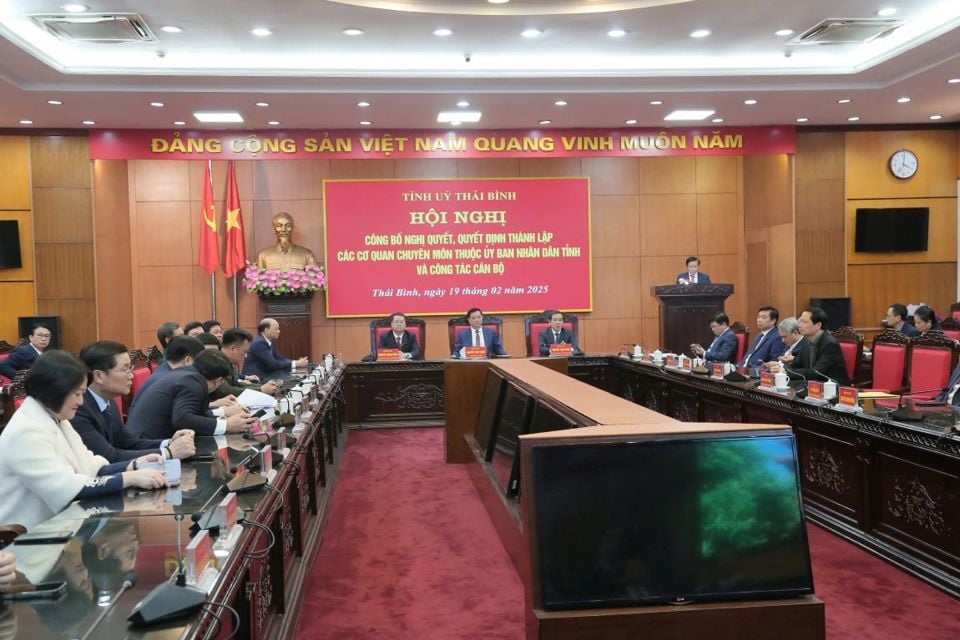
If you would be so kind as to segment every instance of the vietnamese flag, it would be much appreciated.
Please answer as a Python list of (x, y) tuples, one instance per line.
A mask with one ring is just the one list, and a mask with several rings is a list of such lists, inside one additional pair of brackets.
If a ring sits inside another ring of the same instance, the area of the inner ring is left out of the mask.
[(217, 231), (217, 226), (210, 172), (210, 162), (208, 161), (205, 171), (201, 210), (200, 243), (200, 250), (199, 263), (203, 269), (212, 275), (217, 270), (220, 261), (219, 252), (219, 241)]
[(239, 271), (245, 268), (246, 258), (244, 228), (233, 162), (230, 161), (228, 170), (227, 187), (227, 196), (225, 208), (226, 214), (226, 253), (224, 267), (224, 271), (227, 277), (234, 275)]

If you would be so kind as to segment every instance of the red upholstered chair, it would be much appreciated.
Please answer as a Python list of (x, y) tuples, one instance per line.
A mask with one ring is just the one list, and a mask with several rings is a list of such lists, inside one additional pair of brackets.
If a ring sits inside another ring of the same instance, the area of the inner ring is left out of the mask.
[(749, 337), (750, 331), (743, 322), (738, 321), (731, 324), (730, 328), (736, 336), (738, 343), (735, 361), (738, 365), (743, 359), (749, 344)]
[[(457, 332), (470, 326), (466, 315), (462, 315), (448, 320), (448, 333), (449, 351), (452, 355)], [(503, 339), (503, 334), (502, 327), (503, 323), (501, 318), (495, 316), (483, 315), (483, 327), (493, 329), (500, 340), (502, 345)]]
[(2, 399), (3, 414), (0, 418), (0, 431), (12, 416), (15, 411), (21, 406), (25, 399), (25, 391), (23, 383), (26, 373), (25, 371), (20, 371), (14, 380), (8, 384), (0, 387), (0, 399)]
[(863, 356), (863, 348), (864, 338), (862, 334), (856, 332), (850, 327), (842, 327), (831, 332), (839, 343), (844, 357), (849, 381), (856, 382), (859, 374)]
[[(529, 315), (524, 317), (524, 325), (526, 352), (527, 357), (535, 356), (539, 356), (539, 345), (538, 341), (539, 333), (550, 326), (549, 317), (543, 313)], [(569, 314), (563, 313), (563, 327), (569, 330), (573, 334), (575, 342), (582, 349), (579, 338), (578, 325), (578, 317), (573, 314)]]
[(902, 392), (906, 386), (907, 364), (907, 353), (910, 340), (898, 331), (887, 329), (875, 336), (872, 345), (873, 376), (868, 388), (896, 393)]
[[(380, 336), (391, 331), (392, 315), (384, 318), (376, 319), (370, 322), (370, 353), (371, 357), (375, 357), (379, 343)], [(406, 330), (415, 335), (417, 339), (421, 352), (421, 360), (425, 353), (425, 342), (426, 324), (424, 319), (414, 317), (406, 316)]]
[(960, 321), (960, 301), (955, 303), (951, 304), (950, 309), (951, 317)]
[(953, 317), (949, 317), (944, 319), (940, 324), (940, 328), (943, 334), (947, 337), (954, 340), (960, 340), (960, 321)]
[[(8, 357), (10, 353), (16, 346), (12, 345), (4, 340), (0, 340), (0, 363)], [(0, 374), (0, 385), (10, 384), (11, 380)]]
[(126, 417), (133, 398), (149, 377), (152, 371), (149, 365), (149, 361), (145, 353), (140, 350), (131, 350), (129, 353), (133, 370), (133, 379), (130, 393), (124, 398), (121, 410), (124, 417)]
[(947, 385), (960, 356), (960, 345), (954, 340), (933, 332), (911, 339), (908, 349), (908, 378), (909, 392), (912, 397), (920, 399), (931, 399), (940, 394), (939, 389)]

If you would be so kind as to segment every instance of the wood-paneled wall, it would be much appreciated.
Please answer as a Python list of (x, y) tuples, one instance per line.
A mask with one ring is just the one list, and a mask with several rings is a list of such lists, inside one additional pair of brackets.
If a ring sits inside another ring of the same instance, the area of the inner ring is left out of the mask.
[(94, 234), (90, 166), (87, 137), (83, 136), (35, 136), (30, 139), (30, 165), (32, 180), (37, 311), (38, 315), (56, 315), (61, 317), (61, 347), (76, 353), (84, 343), (97, 338), (97, 320), (96, 281), (94, 269)]
[[(888, 306), (895, 301), (907, 304), (927, 303), (941, 314), (947, 313), (951, 303), (957, 300), (957, 186), (958, 139), (956, 130), (853, 132), (846, 134), (847, 201), (846, 206), (848, 284), (853, 303), (853, 324), (868, 330), (878, 328)], [(927, 252), (881, 254), (854, 252), (855, 213), (859, 207), (930, 207)], [(918, 155), (919, 165), (917, 173), (907, 180), (896, 179), (888, 169), (889, 155), (900, 149), (909, 149)]]
[[(311, 247), (319, 255), (323, 249), (322, 180), (326, 178), (443, 178), (591, 176), (594, 312), (581, 315), (581, 342), (587, 351), (604, 352), (640, 340), (654, 346), (658, 341), (658, 306), (650, 291), (653, 285), (672, 282), (688, 255), (701, 255), (704, 270), (717, 282), (732, 282), (738, 290), (726, 307), (733, 318), (744, 319), (743, 160), (737, 157), (643, 159), (623, 158), (455, 160), (237, 162), (236, 169), (249, 253), (275, 242), (269, 221), (276, 212), (289, 211), (296, 219), (295, 242)], [(207, 319), (211, 315), (209, 277), (196, 266), (198, 250), (198, 211), (204, 162), (195, 161), (131, 161), (94, 164), (97, 227), (123, 232), (123, 218), (129, 220), (130, 283), (114, 279), (115, 297), (130, 302), (131, 332), (122, 334), (122, 319), (101, 316), (101, 336), (109, 330), (138, 347), (155, 343), (156, 326), (167, 320)], [(349, 359), (358, 358), (369, 350), (369, 319), (325, 319), (323, 296), (316, 296), (313, 303), (313, 358), (324, 352), (339, 352)], [(447, 357), (446, 317), (428, 318), (427, 358)], [(522, 316), (505, 316), (505, 347), (513, 354), (524, 354)], [(232, 290), (221, 274), (216, 274), (217, 314), (221, 320), (232, 320)], [(238, 301), (240, 325), (252, 330), (258, 320), (257, 299), (241, 292)], [(214, 198), (221, 207), (225, 192), (226, 162), (213, 162)], [(101, 283), (109, 262), (123, 262), (123, 251), (115, 245), (96, 254)], [(101, 199), (100, 195), (126, 192), (129, 201)]]
[(33, 217), (31, 207), (30, 168), (30, 138), (23, 136), (10, 137), (0, 137), (0, 193), (0, 220), (18, 220), (22, 265), (20, 269), (0, 269), (0, 338), (14, 345), (18, 339), (17, 317), (34, 315), (36, 311), (36, 301), (33, 238)]

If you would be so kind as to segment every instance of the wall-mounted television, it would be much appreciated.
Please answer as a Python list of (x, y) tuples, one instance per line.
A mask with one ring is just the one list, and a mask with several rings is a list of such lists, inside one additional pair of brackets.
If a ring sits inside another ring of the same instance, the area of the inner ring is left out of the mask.
[(928, 245), (929, 207), (902, 207), (900, 208), (858, 208), (856, 212), (855, 231), (855, 251), (870, 253), (912, 252), (927, 251)]
[(22, 268), (22, 261), (19, 232), (19, 225), (17, 220), (4, 220), (0, 222), (0, 269), (9, 268)]
[(813, 581), (800, 495), (799, 473), (794, 435), (780, 431), (762, 431), (633, 437), (615, 442), (565, 440), (531, 447), (528, 503), (534, 588), (541, 607), (551, 610), (786, 597), (813, 594)]

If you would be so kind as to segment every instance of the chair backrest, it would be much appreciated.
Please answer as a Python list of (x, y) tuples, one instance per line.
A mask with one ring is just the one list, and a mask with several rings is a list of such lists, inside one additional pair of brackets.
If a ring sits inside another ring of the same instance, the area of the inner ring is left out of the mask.
[[(539, 345), (538, 341), (539, 333), (550, 326), (550, 317), (542, 313), (529, 315), (524, 317), (524, 326), (526, 350), (526, 356), (539, 356)], [(578, 317), (574, 314), (569, 314), (563, 313), (563, 327), (569, 330), (573, 334), (574, 340), (579, 347)]]
[(947, 385), (960, 357), (960, 346), (956, 341), (938, 333), (930, 332), (910, 340), (908, 360), (908, 376), (910, 393), (920, 392), (920, 397), (933, 397), (939, 395), (939, 389)]
[(944, 335), (954, 340), (960, 340), (960, 320), (954, 317), (949, 317), (940, 322), (940, 329)]
[(950, 305), (950, 311), (951, 317), (955, 319), (960, 320), (960, 302), (957, 302)]
[(146, 349), (146, 351), (149, 367), (151, 371), (156, 369), (163, 361), (163, 352), (159, 350), (156, 346), (152, 345)]
[(9, 343), (4, 340), (0, 339), (0, 361), (9, 355), (10, 351), (12, 351), (16, 346)]
[[(461, 330), (470, 326), (466, 315), (462, 315), (448, 320), (448, 330), (449, 352), (453, 353), (454, 345), (456, 341), (456, 333)], [(503, 323), (501, 318), (496, 316), (482, 315), (483, 327), (493, 329), (498, 337), (502, 341), (503, 337), (502, 332), (502, 327)]]
[(873, 377), (871, 385), (872, 389), (892, 390), (905, 386), (906, 382), (907, 349), (910, 339), (894, 329), (887, 329), (873, 338), (872, 349)]
[(844, 359), (849, 380), (853, 382), (856, 380), (862, 363), (864, 335), (856, 332), (850, 327), (841, 327), (831, 332), (831, 333), (839, 342)]
[[(370, 354), (375, 355), (379, 344), (380, 336), (391, 331), (391, 315), (384, 318), (379, 318), (370, 322)], [(406, 316), (406, 330), (415, 335), (422, 354), (425, 353), (425, 340), (426, 324), (424, 319), (410, 316)]]
[(743, 322), (738, 321), (731, 324), (730, 328), (734, 333), (738, 341), (735, 363), (739, 364), (743, 359), (745, 353), (749, 342), (749, 337), (750, 331)]

